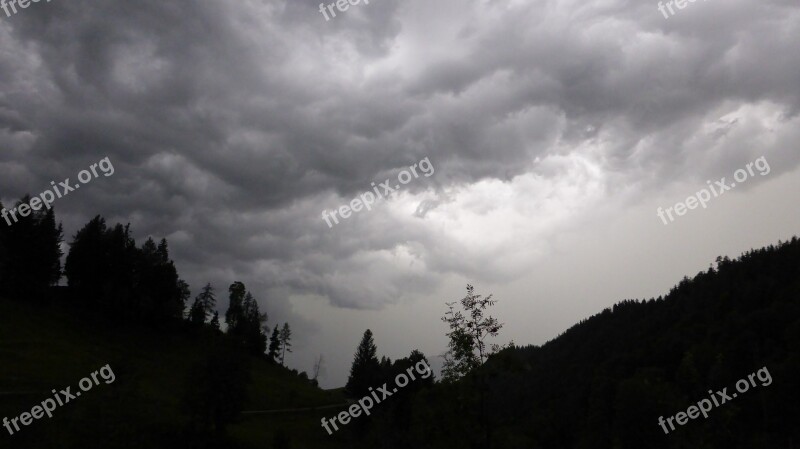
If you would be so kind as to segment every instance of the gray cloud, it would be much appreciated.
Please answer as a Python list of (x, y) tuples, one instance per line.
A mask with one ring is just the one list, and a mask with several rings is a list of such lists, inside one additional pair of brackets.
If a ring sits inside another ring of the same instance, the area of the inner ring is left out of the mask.
[[(273, 313), (297, 321), (289, 297), (321, 297), (338, 307), (379, 310), (435, 291), (444, 276), (461, 276), (495, 282), (514, 280), (553, 248), (546, 240), (581, 224), (606, 200), (640, 204), (667, 185), (694, 184), (727, 175), (760, 155), (767, 155), (777, 175), (797, 168), (800, 55), (795, 49), (800, 10), (789, 0), (698, 2), (666, 21), (652, 2), (567, 0), (531, 3), (507, 0), (380, 1), (354, 7), (327, 23), (318, 11), (319, 1), (192, 2), (56, 0), (37, 4), (0, 22), (0, 183), (3, 202), (41, 190), (109, 155), (117, 172), (55, 205), (70, 234), (95, 214), (131, 224), (139, 235), (167, 236), (182, 273), (196, 289), (212, 280), (222, 292), (236, 278), (254, 285)], [(399, 195), (328, 230), (320, 212), (336, 208), (424, 157), (430, 157), (437, 174), (411, 181)]]

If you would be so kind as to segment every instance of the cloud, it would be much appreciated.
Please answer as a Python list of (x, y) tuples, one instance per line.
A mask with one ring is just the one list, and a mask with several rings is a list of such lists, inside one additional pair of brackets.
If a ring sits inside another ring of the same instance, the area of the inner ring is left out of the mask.
[[(700, 3), (665, 21), (653, 4), (621, 0), (524, 2), (509, 0), (385, 1), (362, 5), (326, 23), (313, 1), (169, 2), (146, 0), (133, 3), (72, 0), (37, 5), (0, 22), (0, 185), (6, 202), (78, 172), (98, 159), (109, 155), (117, 170), (114, 177), (56, 204), (70, 234), (97, 212), (132, 225), (137, 233), (169, 236), (181, 270), (197, 289), (210, 279), (222, 287), (239, 278), (260, 287), (262, 299), (285, 316), (291, 314), (289, 295), (317, 295), (340, 307), (378, 309), (434, 291), (442, 278), (450, 275), (498, 282), (522, 277), (530, 264), (546, 256), (558, 231), (584, 223), (601, 213), (604, 202), (623, 199), (633, 205), (668, 184), (703, 181), (724, 175), (763, 154), (786, 172), (799, 164), (796, 150), (800, 56), (795, 50), (800, 8), (788, 1)], [(409, 183), (397, 197), (328, 230), (320, 216), (424, 157), (430, 157), (437, 174)]]

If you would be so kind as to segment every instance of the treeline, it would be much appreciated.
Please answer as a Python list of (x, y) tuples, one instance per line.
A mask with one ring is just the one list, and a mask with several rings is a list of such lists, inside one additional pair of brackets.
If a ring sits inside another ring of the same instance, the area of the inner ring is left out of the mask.
[[(411, 396), (407, 414), (395, 415), (378, 410), (362, 423), (352, 424), (350, 447), (403, 448), (407, 447), (504, 449), (559, 448), (601, 449), (612, 448), (712, 448), (795, 447), (800, 440), (800, 389), (796, 386), (800, 367), (800, 239), (747, 252), (735, 260), (720, 256), (712, 267), (682, 281), (663, 297), (640, 300), (625, 300), (580, 323), (543, 346), (507, 347), (455, 382), (442, 381)], [(707, 419), (694, 420), (666, 435), (657, 420), (683, 411), (713, 391), (734, 391), (736, 382), (765, 366), (775, 381), (767, 387), (754, 389), (712, 410)], [(372, 361), (354, 363), (353, 372), (381, 372), (376, 367), (370, 336), (365, 337), (355, 359)], [(361, 392), (360, 382), (351, 380), (347, 387)], [(459, 335), (451, 333), (451, 342), (459, 342)]]
[[(57, 285), (62, 276), (61, 259), (63, 255), (61, 245), (63, 238), (62, 226), (56, 223), (54, 211), (51, 209), (46, 211), (34, 211), (26, 217), (21, 217), (13, 226), (4, 221), (0, 221), (0, 292), (7, 296), (41, 298), (47, 295), (51, 286)], [(30, 198), (26, 196), (18, 204), (29, 202)], [(0, 202), (0, 210), (4, 210), (3, 204)]]
[[(227, 335), (235, 340), (252, 355), (259, 356), (266, 354), (267, 360), (284, 365), (286, 352), (291, 352), (291, 330), (288, 323), (284, 323), (282, 327), (277, 323), (267, 346), (267, 334), (269, 329), (267, 325), (268, 315), (260, 312), (257, 301), (241, 282), (234, 282), (229, 288), (229, 306), (225, 316), (225, 321), (227, 325)], [(219, 313), (216, 309), (216, 299), (213, 286), (209, 283), (203, 287), (202, 291), (195, 299), (187, 314), (187, 320), (193, 327), (208, 327), (216, 331), (220, 331)]]
[[(185, 414), (186, 429), (171, 429), (179, 439), (195, 447), (231, 447), (225, 429), (237, 419), (244, 406), (254, 357), (276, 365), (277, 369), (317, 386), (317, 379), (309, 380), (307, 374), (284, 368), (286, 355), (291, 352), (292, 333), (288, 323), (276, 324), (270, 339), (267, 314), (260, 311), (257, 300), (242, 282), (234, 282), (228, 287), (229, 305), (224, 317), (224, 332), (221, 324), (214, 287), (208, 282), (190, 305), (190, 287), (180, 276), (170, 255), (167, 239), (156, 241), (149, 237), (139, 247), (132, 236), (130, 225), (108, 225), (103, 217), (97, 215), (78, 231), (69, 244), (65, 262), (62, 267), (65, 246), (62, 225), (57, 223), (54, 210), (40, 208), (12, 223), (0, 222), (0, 298), (22, 301), (44, 306), (51, 304), (68, 306), (74, 315), (84, 315), (88, 322), (105, 323), (112, 327), (118, 324), (155, 329), (159, 334), (189, 333), (197, 345), (183, 391), (179, 393)], [(30, 202), (26, 196), (17, 205)], [(66, 285), (59, 285), (66, 276)]]
[[(334, 434), (333, 438), (348, 440), (357, 447), (404, 447), (403, 442), (409, 441), (409, 433), (414, 425), (415, 409), (423, 405), (419, 403), (421, 393), (431, 389), (436, 381), (432, 373), (426, 379), (418, 376), (406, 386), (393, 391), (392, 396), (373, 408), (370, 416), (360, 416), (340, 432)], [(393, 390), (397, 376), (406, 373), (422, 361), (429, 367), (429, 361), (421, 351), (413, 350), (408, 357), (392, 360), (384, 355), (378, 358), (376, 345), (371, 331), (367, 328), (356, 350), (344, 393), (354, 401), (371, 395), (374, 391), (386, 384), (388, 390)]]
[[(800, 391), (795, 382), (800, 370), (800, 240), (748, 252), (736, 260), (718, 257), (716, 266), (683, 280), (665, 296), (644, 301), (626, 300), (577, 325), (542, 347), (489, 347), (483, 339), (496, 336), (502, 324), (484, 312), (495, 301), (475, 294), (470, 285), (458, 309), (451, 304), (443, 319), (449, 326), (449, 350), (445, 358), (445, 377), (442, 382), (419, 378), (330, 437), (343, 447), (397, 448), (404, 447), (449, 448), (632, 448), (644, 445), (656, 448), (702, 447), (792, 447), (800, 438), (796, 424), (800, 419)], [(74, 236), (62, 271), (63, 232), (52, 210), (37, 211), (8, 227), (0, 222), (0, 292), (4, 297), (31, 298), (47, 297), (66, 273), (68, 296), (111, 319), (159, 327), (172, 322), (198, 333), (213, 350), (192, 369), (185, 400), (194, 436), (211, 431), (220, 435), (242, 408), (248, 376), (248, 353), (281, 365), (291, 350), (291, 328), (275, 324), (271, 332), (254, 296), (238, 281), (228, 287), (229, 304), (223, 333), (213, 287), (208, 283), (187, 309), (190, 288), (179, 278), (165, 240), (136, 245), (127, 226), (109, 227), (97, 216)], [(394, 361), (378, 355), (372, 332), (367, 330), (358, 346), (345, 390), (348, 396), (359, 400), (385, 383), (391, 387), (396, 376), (426, 358), (418, 351)], [(658, 416), (672, 416), (706, 395), (709, 389), (719, 390), (762, 367), (768, 367), (774, 382), (715, 409), (708, 419), (696, 420), (666, 436), (658, 425)]]
[[(62, 268), (64, 242), (62, 225), (56, 221), (54, 210), (40, 208), (12, 223), (0, 222), (0, 294), (6, 297), (33, 300), (40, 300), (53, 297), (68, 298), (111, 321), (160, 326), (186, 319), (195, 328), (209, 328), (222, 334), (213, 285), (207, 284), (187, 310), (187, 303), (191, 296), (189, 285), (181, 279), (170, 255), (167, 239), (157, 242), (149, 237), (140, 247), (136, 244), (129, 225), (116, 224), (110, 227), (102, 216), (96, 216), (77, 232), (70, 243), (65, 263)], [(291, 330), (288, 323), (275, 327), (271, 342), (268, 347), (267, 313), (260, 313), (257, 301), (241, 282), (236, 281), (229, 288), (229, 306), (225, 316), (226, 328), (224, 333), (252, 355), (284, 364), (286, 352), (291, 352)], [(66, 287), (57, 289), (62, 277), (66, 277)], [(26, 196), (17, 205), (30, 202)]]
[[(357, 399), (370, 394), (370, 388), (377, 388), (385, 383), (391, 385), (397, 375), (404, 373), (411, 367), (422, 361), (430, 367), (428, 360), (423, 353), (417, 350), (413, 350), (408, 357), (399, 359), (392, 362), (390, 358), (383, 356), (379, 360), (377, 356), (377, 347), (371, 330), (367, 329), (364, 334), (357, 348), (345, 388), (345, 392), (350, 398)], [(411, 390), (417, 390), (424, 386), (431, 386), (434, 382), (434, 376), (418, 381)]]
[(343, 434), (334, 435), (353, 447), (389, 448), (424, 447), (433, 448), (446, 447), (491, 449), (509, 447), (496, 443), (495, 422), (490, 418), (497, 413), (488, 397), (491, 392), (490, 385), (506, 352), (514, 350), (513, 342), (505, 345), (492, 344), (491, 339), (497, 337), (503, 325), (489, 313), (496, 302), (491, 294), (485, 297), (476, 293), (472, 285), (467, 285), (465, 296), (457, 301), (446, 303), (447, 309), (441, 319), (448, 325), (448, 351), (443, 355), (444, 367), (441, 380), (437, 382), (432, 375), (428, 378), (412, 381), (408, 386), (394, 390), (393, 386), (398, 376), (420, 363), (430, 366), (426, 357), (416, 349), (407, 357), (392, 361), (386, 357), (378, 359), (372, 331), (366, 331), (356, 351), (345, 391), (353, 400), (368, 395), (385, 383), (394, 393), (377, 407), (369, 417), (361, 417)]
[[(491, 373), (488, 422), (493, 431), (494, 448), (679, 448), (792, 448), (800, 441), (800, 389), (797, 384), (800, 363), (800, 240), (793, 238), (789, 241), (750, 251), (735, 260), (720, 256), (714, 266), (680, 282), (665, 297), (624, 301), (580, 323), (541, 347), (533, 346), (505, 351), (483, 367)], [(460, 437), (470, 430), (457, 416), (469, 410), (454, 410), (444, 387), (419, 411), (421, 430), (427, 419), (441, 418), (416, 443), (432, 448), (469, 447), (468, 440)], [(657, 418), (671, 416), (708, 396), (708, 391), (733, 390), (737, 381), (766, 366), (774, 380), (771, 386), (754, 389), (711, 411), (707, 419), (694, 420), (665, 435)], [(450, 391), (457, 396), (459, 386)]]

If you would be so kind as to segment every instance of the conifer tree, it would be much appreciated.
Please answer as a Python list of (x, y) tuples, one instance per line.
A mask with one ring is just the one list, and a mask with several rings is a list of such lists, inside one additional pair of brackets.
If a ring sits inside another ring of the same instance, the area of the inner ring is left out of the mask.
[(201, 299), (201, 303), (204, 309), (207, 313), (211, 313), (215, 309), (216, 305), (216, 300), (213, 287), (209, 282), (203, 289), (199, 297)]
[(51, 208), (45, 212), (40, 221), (38, 233), (41, 240), (39, 250), (42, 257), (42, 279), (48, 286), (57, 285), (62, 276), (62, 271), (61, 258), (64, 254), (60, 247), (63, 240), (63, 229), (61, 224), (56, 222), (54, 209)]
[(209, 282), (203, 289), (201, 293), (197, 296), (189, 312), (189, 321), (194, 324), (204, 324), (209, 315), (211, 315), (215, 308), (216, 304), (216, 299), (214, 294), (212, 285)]
[[(43, 297), (50, 287), (57, 284), (61, 277), (61, 264), (63, 232), (61, 225), (56, 223), (54, 209), (44, 210), (41, 206), (39, 210), (32, 210), (24, 217), (16, 213), (17, 221), (9, 219), (11, 226), (4, 220), (0, 221), (2, 245), (4, 249), (0, 255), (0, 262), (3, 266), (0, 272), (0, 288), (13, 296), (26, 297)], [(31, 199), (27, 196), (16, 203), (17, 209), (24, 205), (30, 205)]]
[(280, 335), (280, 330), (277, 323), (270, 338), (268, 358), (269, 357), (272, 361), (277, 362), (281, 346)]
[(364, 334), (355, 354), (349, 377), (346, 385), (345, 390), (350, 397), (359, 397), (363, 396), (368, 392), (368, 388), (374, 384), (378, 379), (380, 375), (380, 363), (377, 357), (377, 348), (375, 344), (371, 330), (367, 329)]
[(113, 317), (123, 319), (132, 317), (142, 308), (136, 293), (142, 278), (137, 281), (135, 274), (137, 265), (142, 265), (146, 258), (136, 246), (130, 234), (130, 229), (119, 224), (112, 228), (108, 228), (102, 216), (96, 216), (77, 232), (70, 246), (70, 250), (66, 260), (65, 270), (70, 288), (83, 300), (93, 303)]
[(249, 291), (245, 296), (243, 304), (243, 313), (244, 319), (242, 328), (244, 344), (253, 355), (263, 355), (267, 349), (267, 338), (265, 324), (267, 320), (267, 313), (260, 313), (258, 303)]
[(97, 215), (75, 235), (66, 260), (65, 270), (70, 287), (79, 298), (95, 304), (111, 317), (118, 319), (154, 322), (182, 318), (190, 293), (188, 285), (179, 276), (173, 261), (169, 257), (166, 240), (159, 247), (149, 237), (139, 249), (131, 235), (130, 226), (116, 225), (112, 228), (107, 227), (104, 219)]
[(187, 320), (192, 324), (197, 326), (201, 325), (205, 323), (206, 315), (198, 296), (198, 298), (196, 298), (189, 311)]
[(279, 335), (279, 339), (281, 346), (281, 364), (285, 366), (285, 356), (286, 352), (292, 352), (291, 347), (291, 331), (288, 323), (284, 323)]
[(267, 348), (267, 339), (264, 326), (268, 315), (260, 313), (257, 301), (241, 282), (235, 282), (229, 287), (230, 297), (230, 304), (225, 318), (228, 325), (227, 333), (240, 341), (243, 346), (253, 355), (263, 355)]
[(229, 306), (226, 312), (225, 319), (228, 326), (228, 334), (237, 334), (240, 329), (240, 324), (243, 320), (243, 303), (246, 293), (246, 289), (243, 283), (236, 281), (229, 288)]

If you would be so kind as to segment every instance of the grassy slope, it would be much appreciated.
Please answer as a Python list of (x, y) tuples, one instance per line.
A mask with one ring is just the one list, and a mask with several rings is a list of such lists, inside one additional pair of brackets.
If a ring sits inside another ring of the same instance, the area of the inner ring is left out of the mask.
[[(184, 414), (181, 408), (183, 385), (193, 361), (203, 355), (204, 348), (187, 335), (154, 332), (138, 328), (113, 327), (82, 317), (62, 307), (30, 305), (0, 300), (0, 418), (18, 416), (52, 395), (50, 391), (71, 386), (74, 394), (79, 380), (109, 363), (117, 378), (110, 386), (102, 383), (75, 400), (56, 410), (52, 419), (42, 418), (12, 437), (0, 426), (0, 448), (11, 442), (14, 447), (70, 447), (90, 441), (103, 441), (106, 447), (144, 447), (157, 441), (159, 430), (182, 427)], [(340, 392), (319, 390), (282, 369), (259, 360), (254, 360), (246, 410), (282, 409), (320, 406), (344, 402)], [(274, 415), (247, 416), (229, 430), (244, 447), (270, 447), (273, 432), (284, 425), (291, 435), (303, 435), (306, 440), (293, 442), (293, 447), (324, 447), (325, 435), (319, 425), (319, 418), (325, 414), (334, 414), (335, 410)], [(23, 395), (2, 395), (8, 392), (27, 392)]]

